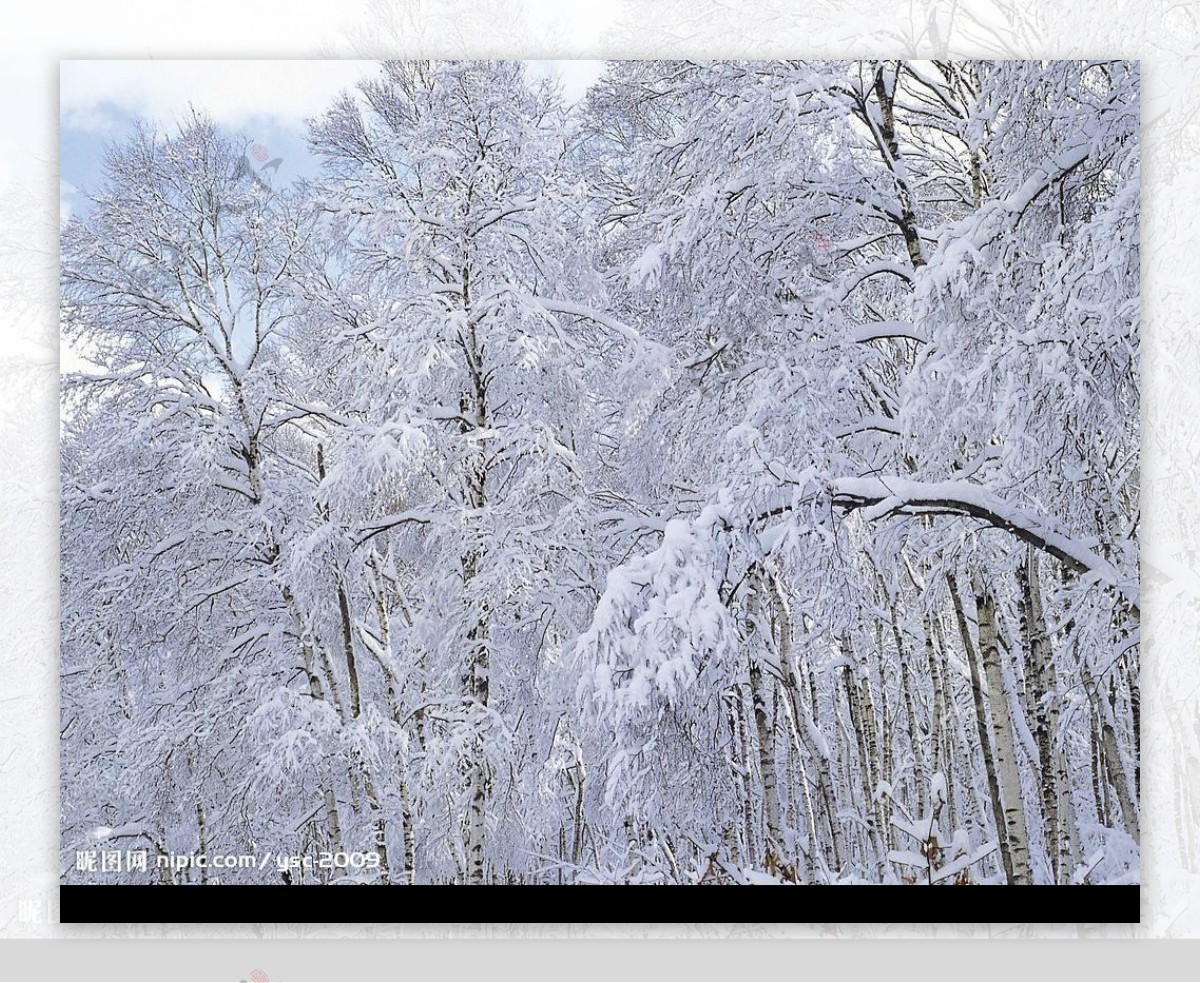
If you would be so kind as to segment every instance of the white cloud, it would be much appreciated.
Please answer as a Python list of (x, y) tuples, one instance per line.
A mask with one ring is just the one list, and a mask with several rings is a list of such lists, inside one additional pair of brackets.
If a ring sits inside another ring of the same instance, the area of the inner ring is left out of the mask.
[(601, 75), (605, 66), (604, 60), (553, 60), (528, 62), (534, 73), (557, 76), (563, 85), (563, 97), (567, 102), (576, 103), (582, 98), (586, 91)]
[(580, 57), (595, 54), (600, 45), (600, 40), (606, 28), (613, 23), (619, 11), (618, 4), (591, 3), (568, 5), (558, 0), (525, 0), (524, 5), (525, 12), (531, 23), (543, 28), (554, 40), (555, 53)]
[[(272, 118), (281, 125), (300, 128), (306, 119), (324, 110), (338, 93), (378, 70), (375, 62), (351, 60), (64, 60), (60, 66), (60, 108), (63, 128), (107, 134), (120, 125), (121, 117), (145, 117), (165, 127), (177, 122), (192, 104), (206, 111), (220, 124), (236, 128), (254, 119)], [(604, 62), (588, 60), (532, 61), (533, 71), (560, 77), (567, 101), (576, 102), (603, 71)]]
[(114, 124), (113, 112), (147, 118), (166, 126), (180, 119), (190, 104), (207, 111), (217, 122), (234, 128), (256, 118), (273, 118), (283, 125), (300, 127), (305, 119), (322, 111), (336, 95), (376, 69), (371, 62), (343, 60), (119, 60), (64, 60), (60, 67), (60, 102), (63, 127), (105, 132)]
[(60, 227), (65, 226), (71, 217), (72, 209), (70, 196), (79, 190), (69, 182), (59, 179), (60, 190), (59, 209)]

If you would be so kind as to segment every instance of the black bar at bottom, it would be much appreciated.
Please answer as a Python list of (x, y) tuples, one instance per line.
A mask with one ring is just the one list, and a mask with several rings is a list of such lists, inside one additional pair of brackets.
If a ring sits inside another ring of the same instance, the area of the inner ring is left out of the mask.
[(577, 923), (899, 923), (1134, 923), (1140, 921), (1139, 886), (944, 886), (937, 888), (910, 886), (820, 886), (782, 892), (764, 887), (707, 886), (535, 885), (505, 886), (353, 886), (219, 885), (200, 891), (200, 886), (60, 885), (61, 923), (497, 923), (554, 924)]

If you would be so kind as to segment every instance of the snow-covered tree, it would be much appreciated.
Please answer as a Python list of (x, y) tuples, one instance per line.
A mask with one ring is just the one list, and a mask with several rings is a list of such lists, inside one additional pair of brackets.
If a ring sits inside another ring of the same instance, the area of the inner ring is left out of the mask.
[[(405, 883), (1112, 882), (1138, 878), (1138, 72), (1125, 62), (615, 62), (576, 107), (513, 62), (391, 62), (309, 124), (319, 174), (288, 189), (248, 180), (238, 141), (197, 114), (170, 136), (143, 129), (109, 153), (107, 183), (63, 234), (63, 332), (97, 370), (63, 381), (63, 846), (124, 837), (158, 853), (272, 851), (340, 859), (284, 878)], [(142, 879), (205, 879), (206, 872), (149, 870)], [(224, 876), (277, 881), (274, 869)]]

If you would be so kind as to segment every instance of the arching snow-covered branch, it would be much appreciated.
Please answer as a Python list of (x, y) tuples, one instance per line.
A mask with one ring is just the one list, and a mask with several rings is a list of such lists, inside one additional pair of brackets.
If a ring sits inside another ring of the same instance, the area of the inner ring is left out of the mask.
[(1065, 532), (1050, 519), (1009, 503), (978, 485), (963, 481), (925, 482), (891, 476), (838, 478), (832, 482), (833, 504), (845, 510), (861, 510), (865, 518), (876, 519), (899, 512), (968, 515), (1007, 532), (1054, 557), (1079, 573), (1088, 574), (1119, 591), (1136, 611), (1139, 604), (1139, 590), (1089, 544)]

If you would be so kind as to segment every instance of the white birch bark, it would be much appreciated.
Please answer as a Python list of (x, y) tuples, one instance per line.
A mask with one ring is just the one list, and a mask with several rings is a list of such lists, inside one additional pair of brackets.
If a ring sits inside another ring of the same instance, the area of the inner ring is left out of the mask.
[(992, 733), (996, 756), (996, 768), (1012, 866), (1012, 884), (1032, 884), (1028, 834), (1021, 788), (1020, 772), (1009, 698), (1004, 682), (995, 615), (995, 603), (987, 590), (978, 579), (976, 585), (976, 600), (979, 646), (982, 658), (992, 722)]
[(746, 638), (750, 688), (756, 730), (765, 840), (762, 861), (770, 873), (785, 859), (786, 847), (782, 833), (781, 814), (775, 756), (774, 719), (775, 700), (768, 689), (762, 668), (762, 661), (769, 641), (763, 629), (763, 613), (762, 597), (765, 586), (762, 572), (756, 569), (751, 576), (746, 603)]

